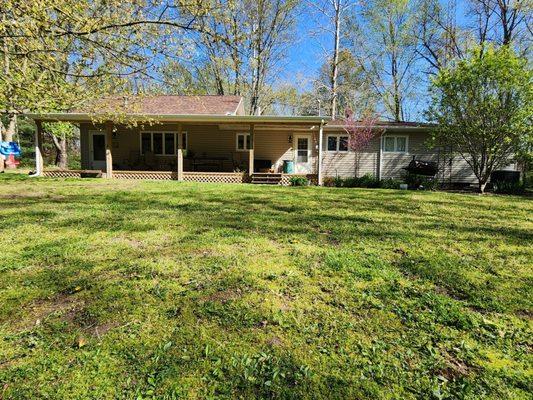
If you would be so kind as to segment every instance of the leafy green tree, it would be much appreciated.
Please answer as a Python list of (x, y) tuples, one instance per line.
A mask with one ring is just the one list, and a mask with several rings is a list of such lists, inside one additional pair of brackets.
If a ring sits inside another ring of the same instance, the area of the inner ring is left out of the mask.
[[(6, 116), (5, 140), (11, 140), (15, 129), (17, 116), (28, 110), (40, 112), (61, 111), (83, 108), (92, 100), (115, 94), (139, 91), (136, 87), (140, 77), (146, 78), (158, 55), (172, 54), (179, 57), (182, 42), (175, 39), (178, 33), (202, 29), (194, 24), (197, 15), (180, 16), (175, 7), (157, 0), (57, 0), (52, 3), (45, 1), (0, 0), (0, 112)], [(201, 13), (210, 7), (206, 1), (196, 7), (196, 13)], [(89, 109), (98, 111), (96, 102)]]
[(524, 146), (525, 138), (531, 137), (533, 122), (533, 75), (526, 60), (517, 56), (512, 49), (507, 46), (497, 49), (490, 46), (485, 49), (479, 48), (472, 52), (469, 58), (458, 61), (452, 66), (442, 69), (433, 81), (431, 91), (432, 96), (427, 115), (430, 120), (439, 125), (433, 132), (436, 144), (452, 145), (454, 150), (460, 154), (470, 166), (478, 181), (479, 190), (482, 194), (493, 171), (508, 164)]
[(348, 30), (352, 33), (351, 38), (347, 43), (347, 48), (353, 53), (361, 68), (370, 88), (380, 100), (385, 114), (395, 121), (402, 121), (409, 117), (408, 112), (408, 100), (416, 91), (419, 83), (416, 68), (418, 41), (414, 32), (420, 18), (417, 3), (411, 0), (369, 0), (361, 3), (359, 14), (355, 13), (348, 21)]

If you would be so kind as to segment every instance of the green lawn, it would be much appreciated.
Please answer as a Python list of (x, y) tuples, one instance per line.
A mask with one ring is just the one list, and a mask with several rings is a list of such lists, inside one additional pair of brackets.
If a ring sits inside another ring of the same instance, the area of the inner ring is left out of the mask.
[(8, 174), (0, 178), (0, 399), (53, 398), (191, 398), (427, 399), (452, 398), (530, 399), (533, 388), (533, 202), (527, 198), (381, 190), (295, 188), (119, 181), (30, 179)]

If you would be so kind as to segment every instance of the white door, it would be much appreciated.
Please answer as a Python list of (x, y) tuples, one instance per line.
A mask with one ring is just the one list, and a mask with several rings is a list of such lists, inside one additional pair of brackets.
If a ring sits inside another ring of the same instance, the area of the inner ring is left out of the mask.
[(307, 174), (312, 172), (311, 153), (311, 137), (308, 135), (295, 135), (295, 173), (302, 174)]
[(90, 132), (89, 135), (90, 165), (91, 169), (106, 171), (106, 142), (105, 133), (101, 132)]

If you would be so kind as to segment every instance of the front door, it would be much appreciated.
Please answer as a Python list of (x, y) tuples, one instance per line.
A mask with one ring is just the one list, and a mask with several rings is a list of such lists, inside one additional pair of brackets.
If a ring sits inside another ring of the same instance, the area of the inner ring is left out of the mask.
[(91, 169), (106, 171), (106, 144), (105, 133), (101, 132), (90, 132), (89, 136), (90, 148), (90, 159)]
[(308, 135), (296, 135), (295, 138), (295, 173), (300, 174), (307, 174), (312, 172), (311, 155), (311, 137)]

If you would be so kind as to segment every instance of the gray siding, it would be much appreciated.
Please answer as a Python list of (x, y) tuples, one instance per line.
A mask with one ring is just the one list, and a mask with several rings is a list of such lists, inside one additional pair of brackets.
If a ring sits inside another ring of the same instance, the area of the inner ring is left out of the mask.
[[(344, 130), (340, 129), (336, 131), (329, 130), (324, 133), (323, 157), (323, 172), (325, 177), (348, 177), (361, 176), (367, 174), (378, 176), (380, 159), (380, 136), (373, 138), (368, 147), (361, 152), (359, 162), (356, 162), (356, 157), (354, 152), (343, 153), (327, 152), (327, 134), (345, 134)], [(382, 133), (385, 135), (401, 135), (408, 136), (408, 153), (391, 153), (383, 152), (381, 162), (381, 175), (383, 179), (392, 178), (401, 180), (405, 173), (403, 168), (407, 166), (414, 156), (418, 159), (436, 162), (443, 159), (444, 155), (439, 155), (438, 150), (430, 148), (429, 143), (430, 136), (428, 132), (418, 129), (401, 129)], [(451, 167), (451, 181), (455, 183), (475, 183), (476, 179), (469, 166), (462, 157), (457, 155), (452, 158)], [(446, 179), (450, 179), (449, 169), (445, 173)]]

